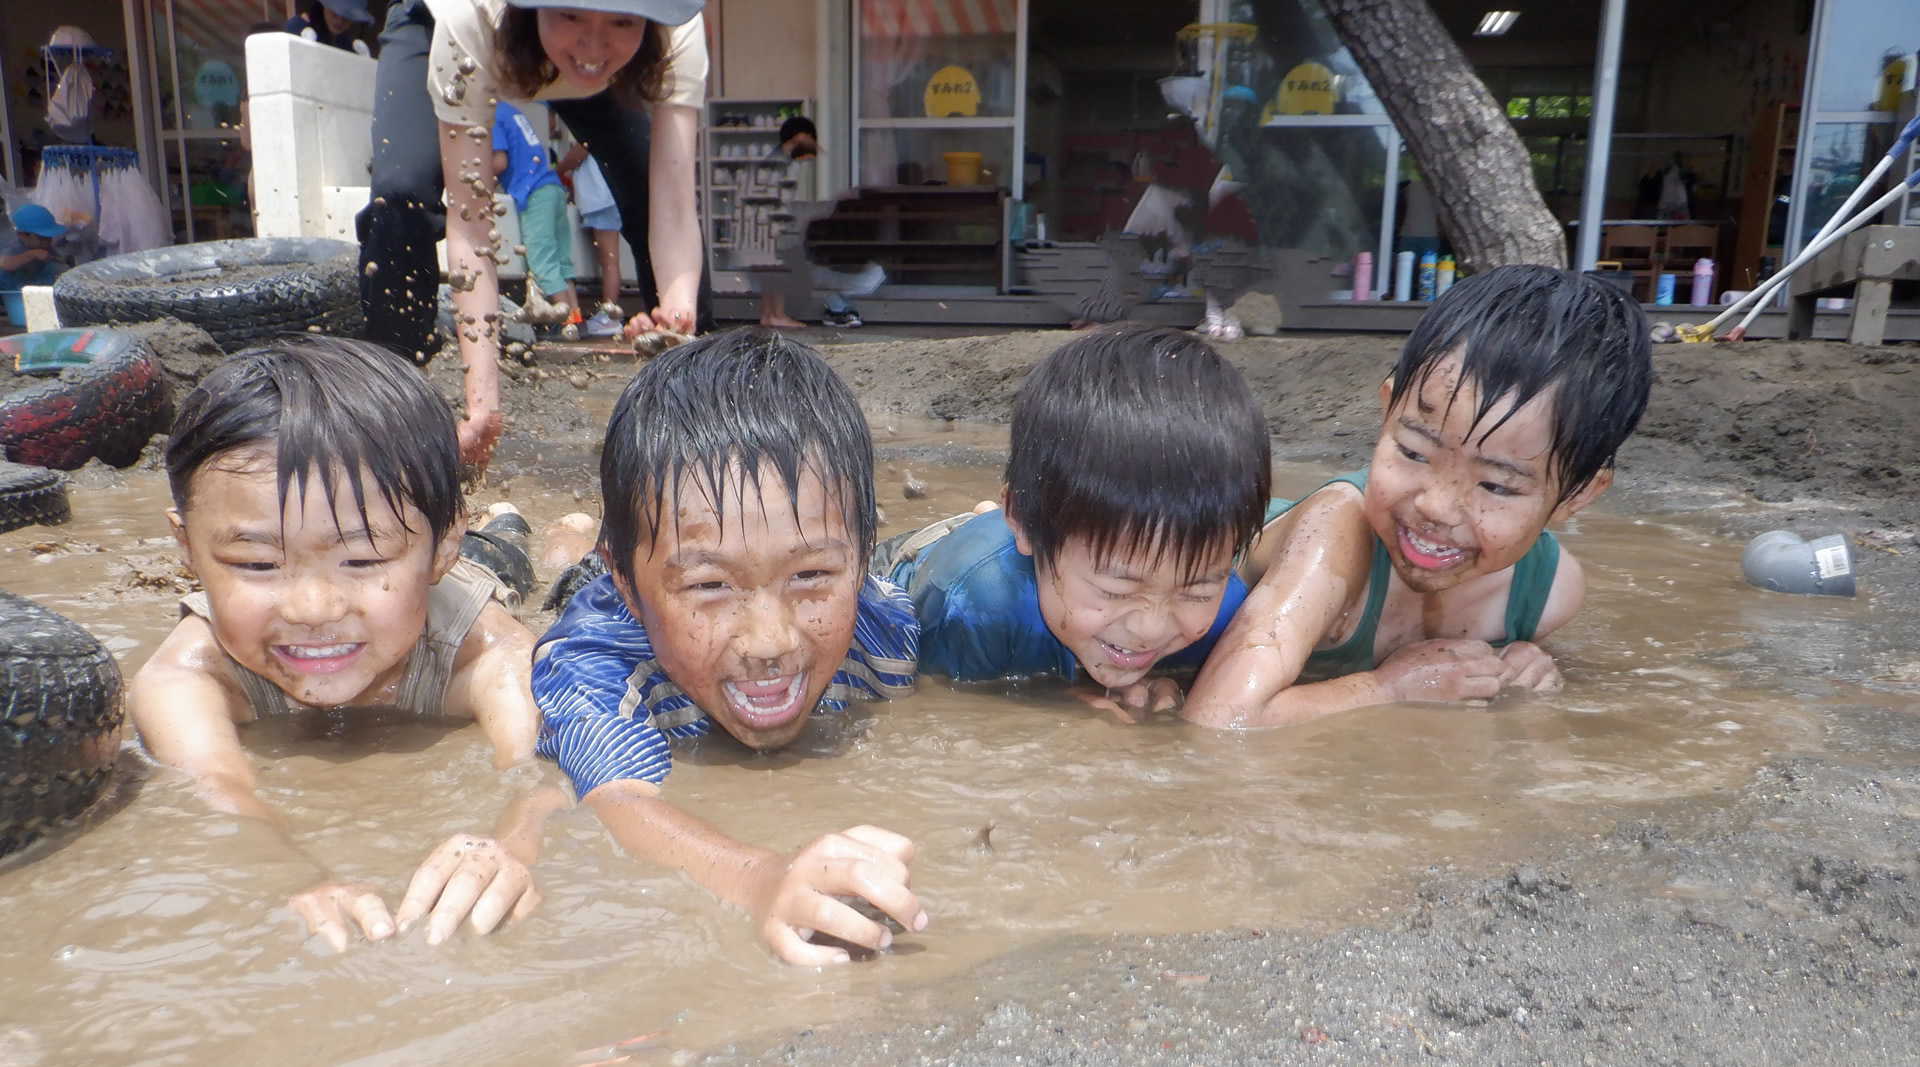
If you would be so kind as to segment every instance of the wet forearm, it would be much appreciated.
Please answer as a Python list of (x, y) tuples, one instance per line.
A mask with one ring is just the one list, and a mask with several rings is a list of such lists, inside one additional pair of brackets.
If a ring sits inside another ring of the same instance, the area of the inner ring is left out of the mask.
[(518, 798), (504, 810), (495, 828), (494, 837), (507, 851), (522, 863), (531, 866), (537, 861), (543, 840), (545, 824), (551, 816), (570, 805), (566, 792), (550, 784), (541, 784)]
[(1227, 729), (1246, 729), (1300, 724), (1329, 714), (1391, 702), (1396, 698), (1373, 672), (1363, 672), (1318, 682), (1287, 685), (1266, 696), (1243, 692), (1234, 697), (1222, 697), (1199, 686), (1180, 711), (1183, 718), (1205, 726)]
[(649, 792), (652, 787), (636, 782), (613, 782), (596, 789), (585, 798), (625, 851), (639, 859), (685, 872), (724, 901), (751, 912), (756, 891), (780, 859), (777, 853), (736, 841), (699, 818)]

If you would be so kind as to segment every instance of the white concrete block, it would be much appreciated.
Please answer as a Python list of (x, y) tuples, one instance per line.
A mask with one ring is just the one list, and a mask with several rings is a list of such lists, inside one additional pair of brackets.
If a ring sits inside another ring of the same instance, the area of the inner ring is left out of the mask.
[(280, 93), (295, 93), (318, 103), (371, 114), (373, 106), (376, 61), (347, 50), (322, 45), (288, 34), (259, 34), (246, 38), (246, 56), (250, 97)]
[(26, 328), (30, 331), (41, 331), (59, 329), (60, 324), (51, 286), (27, 286), (22, 289), (22, 298), (26, 315)]
[(354, 239), (353, 215), (365, 204), (370, 169), (374, 60), (283, 34), (261, 34), (247, 39), (256, 206), (256, 232), (263, 236), (303, 236)]

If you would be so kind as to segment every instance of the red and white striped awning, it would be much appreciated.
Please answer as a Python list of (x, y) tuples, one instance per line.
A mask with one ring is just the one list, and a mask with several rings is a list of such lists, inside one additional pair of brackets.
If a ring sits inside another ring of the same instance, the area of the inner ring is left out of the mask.
[[(200, 54), (231, 60), (244, 56), (244, 39), (249, 28), (258, 23), (269, 23), (278, 28), (289, 17), (287, 0), (172, 0), (171, 7), (177, 33), (187, 38)], [(169, 6), (165, 0), (151, 0), (151, 9), (156, 21), (156, 29), (164, 31), (164, 18)]]
[(912, 37), (1011, 34), (1017, 31), (1017, 0), (861, 0), (861, 23), (863, 35), (870, 37)]

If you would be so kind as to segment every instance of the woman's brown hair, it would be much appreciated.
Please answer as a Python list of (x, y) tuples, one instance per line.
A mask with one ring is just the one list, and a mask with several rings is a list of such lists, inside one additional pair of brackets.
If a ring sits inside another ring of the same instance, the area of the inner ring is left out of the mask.
[[(549, 60), (539, 39), (536, 10), (504, 4), (496, 29), (496, 50), (499, 62), (498, 73), (503, 89), (529, 99), (558, 78), (558, 68)], [(634, 57), (611, 76), (609, 87), (615, 101), (626, 108), (639, 108), (662, 101), (667, 97), (666, 78), (671, 66), (671, 29), (648, 19), (642, 43)]]

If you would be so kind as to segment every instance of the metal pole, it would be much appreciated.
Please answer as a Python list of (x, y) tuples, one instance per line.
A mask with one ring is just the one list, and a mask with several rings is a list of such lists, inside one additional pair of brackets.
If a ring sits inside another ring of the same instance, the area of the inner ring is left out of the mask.
[(1598, 260), (1617, 93), (1622, 42), (1626, 12), (1626, 0), (1606, 0), (1601, 21), (1590, 122), (1586, 171), (1583, 187), (1576, 265), (1582, 272), (1594, 269)]

